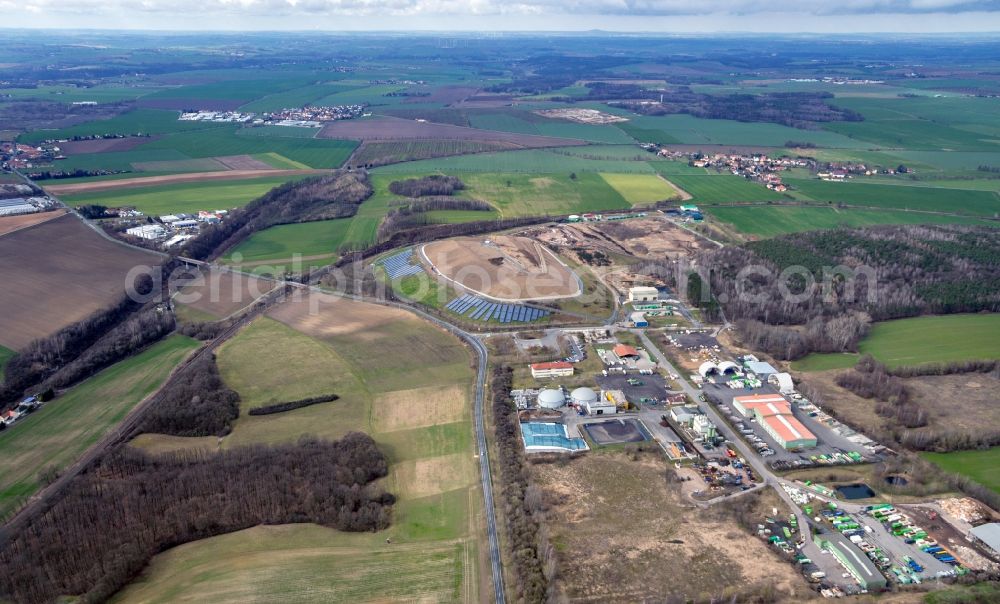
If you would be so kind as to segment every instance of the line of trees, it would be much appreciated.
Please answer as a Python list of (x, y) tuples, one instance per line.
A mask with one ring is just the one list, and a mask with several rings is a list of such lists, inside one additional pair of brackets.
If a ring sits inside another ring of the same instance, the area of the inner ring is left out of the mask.
[(184, 369), (184, 375), (171, 380), (163, 387), (144, 415), (140, 428), (141, 432), (166, 434), (185, 437), (223, 436), (229, 433), (233, 422), (240, 416), (240, 398), (237, 392), (227, 387), (218, 372), (215, 355), (205, 354), (196, 359)]
[(902, 379), (888, 373), (884, 365), (876, 360), (870, 355), (863, 355), (853, 370), (839, 374), (835, 380), (838, 385), (863, 398), (879, 400), (874, 410), (880, 415), (893, 420), (898, 424), (910, 429), (926, 426), (928, 422), (927, 412), (910, 399), (909, 393)]
[(330, 402), (340, 399), (339, 395), (333, 394), (328, 394), (286, 402), (267, 405), (256, 407), (250, 410), (247, 414), (253, 416), (275, 414), (293, 410), (325, 402)]
[(525, 463), (518, 431), (518, 421), (516, 408), (509, 395), (513, 382), (513, 371), (509, 366), (502, 365), (493, 367), (491, 378), (491, 393), (493, 404), (494, 431), (499, 457), (497, 465), (499, 471), (501, 511), (507, 533), (510, 558), (513, 562), (514, 588), (518, 602), (545, 602), (549, 591), (549, 582), (554, 576), (556, 567), (554, 547), (543, 536), (540, 525), (543, 501), (540, 491), (529, 483), (529, 473)]
[(388, 527), (395, 498), (373, 482), (387, 475), (388, 463), (370, 436), (352, 432), (337, 442), (305, 438), (296, 444), (245, 447), (214, 453), (190, 453), (153, 456), (127, 447), (109, 454), (73, 480), (59, 501), (32, 516), (24, 526), (0, 545), (0, 596), (16, 603), (50, 602), (71, 594), (81, 603), (104, 602), (140, 573), (154, 555), (178, 545), (263, 524), (314, 523), (344, 531), (376, 531)]
[(449, 196), (465, 188), (464, 184), (458, 177), (443, 175), (431, 175), (423, 177), (390, 182), (389, 189), (393, 194), (412, 198), (426, 196)]
[(366, 172), (353, 172), (339, 170), (327, 175), (283, 184), (247, 204), (245, 208), (233, 210), (222, 223), (205, 226), (198, 236), (188, 241), (182, 249), (182, 254), (195, 259), (204, 260), (215, 258), (256, 232), (276, 225), (350, 217), (356, 214), (359, 205), (373, 193)]

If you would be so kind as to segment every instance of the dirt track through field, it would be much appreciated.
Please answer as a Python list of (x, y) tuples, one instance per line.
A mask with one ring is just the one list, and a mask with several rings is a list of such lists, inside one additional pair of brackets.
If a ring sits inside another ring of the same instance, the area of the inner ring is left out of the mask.
[(327, 170), (306, 169), (290, 170), (270, 169), (272, 170), (235, 170), (129, 178), (116, 180), (106, 180), (95, 182), (87, 182), (56, 185), (51, 185), (44, 187), (48, 192), (55, 195), (70, 195), (74, 194), (172, 184), (247, 179), (258, 177), (289, 176), (305, 175), (327, 173)]

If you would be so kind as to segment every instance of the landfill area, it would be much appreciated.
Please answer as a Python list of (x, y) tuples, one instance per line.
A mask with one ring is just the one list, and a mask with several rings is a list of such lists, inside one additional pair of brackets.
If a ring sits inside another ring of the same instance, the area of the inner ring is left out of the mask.
[[(749, 417), (742, 417), (733, 407), (732, 402), (735, 397), (749, 394), (744, 390), (737, 390), (721, 384), (705, 384), (703, 388), (707, 399), (720, 402), (717, 406), (720, 413), (752, 444), (762, 441), (773, 454), (768, 454), (767, 459), (772, 466), (784, 466), (788, 468), (823, 465), (824, 458), (830, 462), (824, 465), (833, 465), (838, 461), (842, 463), (855, 463), (861, 460), (852, 459), (851, 453), (865, 457), (871, 457), (871, 452), (864, 447), (833, 431), (826, 425), (819, 422), (807, 413), (803, 413), (793, 404), (794, 416), (817, 437), (817, 447), (798, 451), (785, 450), (756, 422)], [(777, 390), (768, 385), (752, 391), (753, 394), (778, 394)], [(740, 425), (744, 427), (743, 431), (738, 430)]]

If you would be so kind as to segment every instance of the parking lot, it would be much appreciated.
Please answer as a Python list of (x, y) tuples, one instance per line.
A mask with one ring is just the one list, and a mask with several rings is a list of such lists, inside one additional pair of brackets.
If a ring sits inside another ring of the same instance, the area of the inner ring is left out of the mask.
[(939, 572), (950, 574), (954, 569), (946, 563), (940, 561), (930, 554), (923, 551), (919, 548), (908, 544), (902, 539), (890, 533), (880, 521), (866, 514), (856, 514), (855, 519), (866, 528), (865, 539), (881, 549), (891, 558), (893, 566), (907, 567), (903, 559), (907, 556), (911, 557), (924, 568), (923, 577), (928, 578), (936, 577)]
[[(722, 384), (706, 383), (703, 388), (707, 398), (723, 401), (717, 408), (719, 413), (731, 421), (731, 416), (735, 415), (751, 433), (742, 435), (752, 442), (751, 435), (760, 439), (770, 447), (774, 454), (766, 458), (769, 463), (782, 462), (808, 461), (811, 456), (824, 455), (853, 451), (868, 456), (867, 451), (861, 446), (846, 439), (797, 409), (792, 405), (794, 416), (817, 437), (818, 447), (800, 452), (785, 451), (757, 422), (751, 422), (748, 418), (740, 417), (738, 412), (732, 407), (733, 397), (754, 394), (778, 394), (775, 388), (767, 386), (750, 391), (730, 388)], [(721, 408), (724, 404), (728, 412)]]

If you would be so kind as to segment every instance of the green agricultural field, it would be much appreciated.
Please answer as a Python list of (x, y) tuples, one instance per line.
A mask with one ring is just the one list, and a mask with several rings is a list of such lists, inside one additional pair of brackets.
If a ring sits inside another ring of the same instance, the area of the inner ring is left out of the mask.
[(491, 220), (498, 218), (500, 214), (496, 211), (448, 210), (435, 210), (424, 213), (423, 215), (429, 223), (436, 224), (450, 224)]
[(246, 79), (245, 77), (201, 84), (195, 84), (169, 88), (147, 96), (146, 99), (152, 101), (158, 100), (179, 99), (195, 101), (202, 100), (250, 101), (274, 94), (302, 88), (310, 83), (309, 79), (299, 76), (279, 75), (272, 72), (261, 78)]
[(185, 131), (226, 129), (226, 124), (208, 124), (197, 122), (186, 122), (178, 121), (179, 112), (175, 111), (150, 109), (137, 109), (106, 120), (98, 120), (56, 130), (40, 130), (22, 135), (19, 140), (26, 143), (36, 143), (49, 138), (58, 139), (106, 134), (116, 134), (131, 135), (139, 133), (153, 135)]
[[(211, 595), (215, 602), (240, 602), (256, 598), (310, 602), (417, 599), (431, 601), (479, 601), (478, 540), (474, 520), (481, 504), (471, 422), (470, 389), (474, 377), (468, 351), (454, 337), (406, 313), (352, 302), (345, 309), (323, 306), (319, 314), (305, 320), (316, 327), (315, 338), (268, 317), (256, 321), (218, 350), (219, 368), (227, 384), (241, 393), (243, 413), (222, 446), (296, 441), (303, 433), (334, 439), (354, 429), (371, 433), (390, 460), (390, 473), (383, 485), (398, 497), (390, 529), (377, 533), (345, 533), (310, 524), (261, 527), (186, 544), (157, 556), (140, 578), (116, 597), (116, 602), (169, 601)], [(252, 406), (332, 392), (341, 395), (339, 400), (270, 416), (246, 416)], [(139, 441), (144, 447), (179, 448), (185, 439), (152, 436)], [(191, 447), (209, 445), (192, 438)], [(272, 363), (277, 356), (289, 363)]]
[[(984, 359), (1000, 359), (1000, 314), (957, 314), (951, 315), (916, 317), (875, 323), (868, 335), (858, 344), (859, 354), (870, 354), (889, 368), (930, 363), (942, 363)], [(807, 371), (830, 369), (846, 366), (849, 355), (839, 354), (812, 354), (797, 363), (796, 369)]]
[(813, 353), (791, 363), (791, 368), (796, 371), (808, 372), (817, 371), (823, 371), (835, 369), (847, 369), (853, 367), (859, 359), (859, 355), (855, 353)]
[(497, 207), (504, 217), (546, 214), (556, 215), (628, 209), (631, 205), (597, 173), (580, 173), (574, 180), (567, 174), (520, 174), (480, 173), (462, 175), (462, 180), (466, 183), (468, 197), (485, 200)]
[(110, 207), (133, 206), (147, 215), (160, 215), (178, 212), (195, 212), (199, 210), (226, 209), (242, 206), (273, 188), (291, 180), (304, 177), (284, 177), (267, 176), (260, 178), (226, 181), (211, 181), (131, 188), (100, 192), (94, 192), (63, 196), (62, 199), (71, 205), (94, 203)]
[(240, 107), (240, 111), (257, 112), (267, 112), (290, 108), (297, 108), (312, 104), (316, 105), (318, 100), (331, 95), (352, 90), (358, 87), (337, 83), (324, 83), (309, 85), (279, 92), (269, 93)]
[(191, 338), (175, 335), (150, 347), (138, 355), (116, 364), (70, 390), (0, 434), (0, 517), (8, 514), (40, 487), (40, 473), (50, 470), (59, 471), (68, 466), (124, 418), (127, 413), (162, 383), (177, 364), (201, 344)]
[(867, 182), (833, 182), (814, 179), (786, 179), (785, 182), (794, 188), (797, 194), (818, 201), (884, 208), (892, 208), (943, 212), (990, 217), (1000, 213), (1000, 195), (994, 192), (963, 189), (947, 189), (899, 184), (874, 184)]
[(236, 135), (244, 137), (252, 137), (257, 136), (269, 138), (315, 138), (320, 129), (319, 128), (272, 125), (262, 125), (260, 126), (245, 127), (236, 131)]
[(1000, 494), (1000, 472), (996, 472), (1000, 464), (1000, 447), (994, 447), (984, 450), (974, 450), (945, 453), (935, 453), (925, 452), (920, 455), (945, 470), (957, 474), (968, 477)]
[(227, 126), (221, 129), (177, 133), (138, 147), (142, 150), (161, 149), (172, 149), (193, 158), (265, 153), (273, 152), (316, 169), (336, 168), (343, 164), (357, 146), (358, 142), (324, 139), (283, 137), (245, 136), (240, 135), (243, 130), (252, 131), (256, 129), (244, 129), (232, 126)]
[[(670, 161), (646, 150), (635, 144), (617, 144), (615, 145), (593, 145), (561, 147), (546, 149), (547, 152), (556, 153), (597, 161), (602, 160), (619, 160), (643, 162), (655, 162), (666, 163)], [(655, 167), (659, 170), (660, 164)]]
[(730, 175), (690, 175), (679, 174), (669, 176), (670, 181), (691, 195), (693, 202), (710, 203), (779, 201), (787, 198), (782, 194), (768, 189), (762, 184), (749, 181), (743, 177)]
[(608, 144), (630, 144), (634, 142), (632, 138), (613, 125), (603, 125), (583, 124), (562, 120), (545, 118), (526, 111), (500, 111), (487, 113), (469, 113), (470, 126), (480, 129), (576, 139)]
[(727, 120), (705, 119), (682, 114), (663, 116), (629, 116), (630, 121), (617, 125), (640, 142), (655, 142), (681, 144), (739, 145), (781, 147), (789, 140), (809, 142), (821, 147), (840, 148), (866, 148), (870, 145), (836, 133), (819, 130), (804, 130), (771, 123), (750, 123)]
[(626, 202), (634, 205), (655, 203), (655, 202), (679, 197), (678, 191), (669, 183), (657, 175), (637, 174), (622, 174), (600, 173), (601, 178), (624, 198)]
[(100, 85), (88, 87), (62, 86), (39, 86), (35, 88), (0, 88), (0, 97), (8, 97), (19, 100), (31, 99), (61, 103), (84, 102), (111, 103), (120, 101), (133, 100), (160, 90), (158, 86), (138, 85), (131, 86), (121, 85)]
[(335, 260), (337, 251), (344, 240), (351, 223), (351, 218), (340, 219), (275, 226), (254, 234), (239, 244), (224, 258), (224, 262), (231, 264), (248, 264), (272, 260), (278, 261), (290, 259), (298, 253), (307, 260), (315, 260), (321, 257), (330, 264)]
[(532, 173), (583, 172), (637, 173), (648, 174), (656, 173), (654, 169), (648, 162), (617, 159), (604, 159), (596, 160), (570, 155), (564, 152), (543, 150), (536, 149), (487, 153), (454, 157), (448, 157), (410, 162), (376, 168), (373, 172), (388, 174), (392, 173), (477, 172)]
[(785, 234), (845, 226), (858, 227), (885, 224), (968, 224), (997, 226), (997, 223), (970, 217), (955, 216), (900, 210), (874, 210), (858, 208), (838, 208), (834, 207), (753, 205), (755, 206), (715, 206), (705, 209), (709, 214), (721, 222), (727, 223), (740, 234), (758, 238), (768, 238)]
[(16, 353), (16, 352), (0, 345), (0, 382), (2, 382), (4, 378), (4, 373), (5, 367), (7, 363)]

